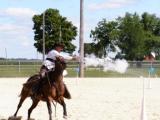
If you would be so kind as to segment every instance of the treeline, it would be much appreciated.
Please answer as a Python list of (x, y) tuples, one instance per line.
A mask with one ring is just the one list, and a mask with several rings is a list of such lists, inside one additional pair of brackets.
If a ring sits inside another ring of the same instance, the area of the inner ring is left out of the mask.
[(21, 58), (6, 58), (0, 57), (0, 60), (12, 60), (19, 61), (20, 60), (22, 61), (25, 60), (23, 61), (27, 60), (25, 61), (29, 60), (33, 60), (38, 61), (39, 60), (40, 61), (42, 59), (33, 59)]
[(158, 57), (160, 54), (160, 18), (153, 14), (150, 14), (146, 12), (141, 15), (139, 15), (136, 13), (132, 14), (130, 13), (126, 13), (124, 17), (119, 17), (116, 19), (112, 21), (108, 21), (104, 19), (98, 23), (96, 27), (92, 30), (91, 31), (90, 38), (92, 39), (92, 43), (85, 43), (84, 50), (85, 48), (85, 54), (89, 54), (93, 53), (97, 56), (100, 57), (105, 56), (111, 51), (118, 51), (119, 56), (123, 55), (125, 59), (130, 60), (143, 60), (144, 56), (148, 55), (152, 52), (155, 52), (157, 57), (156, 59), (160, 59)]
[[(153, 14), (150, 14), (146, 12), (141, 15), (139, 15), (136, 13), (130, 14), (132, 13), (126, 13), (124, 17), (118, 17), (114, 20), (110, 21), (105, 20), (107, 19), (102, 19), (92, 31), (91, 29), (90, 37), (92, 41), (91, 43), (85, 43), (84, 48), (85, 54), (89, 54), (94, 53), (97, 57), (101, 57), (106, 56), (109, 52), (113, 51), (118, 51), (118, 57), (119, 57), (123, 56), (125, 59), (130, 60), (143, 60), (145, 56), (148, 56), (153, 51), (156, 55), (156, 60), (160, 59), (160, 18)], [(45, 10), (45, 48), (46, 53), (52, 49), (53, 49), (53, 45), (58, 42), (62, 42), (65, 46), (65, 52), (67, 52), (71, 54), (75, 51), (76, 47), (76, 46), (72, 44), (72, 40), (75, 40), (77, 35), (77, 27), (72, 24), (72, 22), (67, 20), (67, 18), (62, 16), (57, 9), (50, 9), (52, 8)], [(43, 52), (43, 45), (42, 47), (43, 41), (43, 12), (42, 14), (38, 14), (33, 16), (32, 21), (33, 19), (34, 26), (33, 24), (34, 38), (35, 42), (34, 45), (38, 52)]]

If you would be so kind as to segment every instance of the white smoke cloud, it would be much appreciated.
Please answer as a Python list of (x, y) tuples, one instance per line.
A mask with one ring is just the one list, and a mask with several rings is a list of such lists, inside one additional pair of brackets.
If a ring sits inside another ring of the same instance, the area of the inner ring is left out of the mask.
[(97, 59), (95, 55), (91, 54), (92, 55), (87, 55), (87, 57), (85, 57), (85, 66), (87, 67), (92, 66), (96, 67), (100, 65), (101, 65), (102, 61), (102, 60), (98, 58)]
[(112, 60), (111, 58), (107, 57), (103, 59), (97, 58), (95, 55), (91, 54), (92, 55), (87, 55), (87, 57), (85, 57), (85, 66), (87, 67), (92, 66), (96, 67), (101, 66), (103, 67), (103, 71), (115, 71), (122, 74), (125, 73), (129, 65), (127, 61), (125, 59), (119, 60), (121, 59)]

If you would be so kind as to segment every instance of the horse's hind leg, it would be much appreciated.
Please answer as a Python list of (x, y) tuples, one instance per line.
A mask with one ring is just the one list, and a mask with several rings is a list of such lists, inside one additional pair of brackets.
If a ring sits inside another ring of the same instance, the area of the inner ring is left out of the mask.
[(67, 114), (66, 105), (64, 101), (64, 98), (61, 97), (57, 102), (61, 105), (62, 105), (63, 109), (63, 117), (66, 118), (67, 118)]
[(25, 96), (21, 96), (19, 103), (17, 107), (17, 109), (14, 115), (16, 118), (18, 111), (22, 105), (22, 104), (27, 97), (28, 96), (23, 97)]
[(47, 102), (47, 106), (49, 115), (49, 120), (52, 120), (52, 113), (51, 104), (49, 100), (45, 101)]
[(30, 116), (32, 111), (37, 105), (39, 102), (39, 100), (37, 99), (33, 99), (32, 101), (32, 105), (28, 110), (28, 120), (30, 120)]

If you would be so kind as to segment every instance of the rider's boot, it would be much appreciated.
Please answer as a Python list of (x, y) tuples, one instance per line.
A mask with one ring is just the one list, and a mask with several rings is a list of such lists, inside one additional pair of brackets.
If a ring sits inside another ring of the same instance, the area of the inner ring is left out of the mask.
[(33, 90), (33, 97), (34, 97), (38, 96), (42, 94), (42, 91), (41, 90), (43, 86), (43, 82), (45, 77), (45, 75), (40, 74), (40, 78), (37, 84), (37, 86), (36, 84)]

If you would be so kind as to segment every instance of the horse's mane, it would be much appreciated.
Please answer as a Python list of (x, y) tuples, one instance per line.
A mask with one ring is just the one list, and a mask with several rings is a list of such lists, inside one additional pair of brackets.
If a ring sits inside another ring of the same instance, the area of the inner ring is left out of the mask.
[[(51, 82), (55, 81), (58, 81), (59, 77), (63, 76), (63, 71), (66, 67), (66, 62), (64, 61), (62, 61), (58, 59), (55, 61), (55, 70), (51, 71), (48, 72), (48, 76), (51, 81)], [(52, 81), (52, 80), (53, 80), (53, 81)]]

